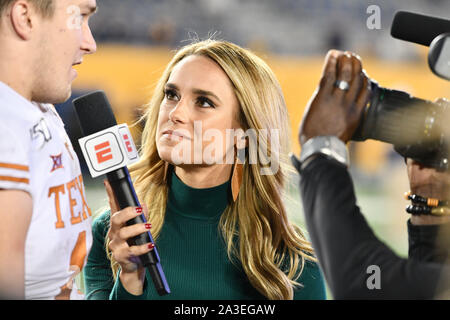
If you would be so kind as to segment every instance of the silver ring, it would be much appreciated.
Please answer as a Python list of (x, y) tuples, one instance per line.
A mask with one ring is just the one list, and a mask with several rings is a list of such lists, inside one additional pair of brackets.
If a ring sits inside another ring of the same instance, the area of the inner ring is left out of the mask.
[(339, 89), (345, 91), (349, 90), (350, 86), (348, 82), (344, 80), (338, 80), (335, 82), (335, 86)]

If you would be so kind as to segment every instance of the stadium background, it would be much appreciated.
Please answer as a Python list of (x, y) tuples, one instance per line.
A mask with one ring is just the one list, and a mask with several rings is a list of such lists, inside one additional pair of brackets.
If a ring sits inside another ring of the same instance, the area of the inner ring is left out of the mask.
[[(150, 98), (155, 84), (176, 49), (197, 38), (204, 39), (211, 36), (233, 42), (254, 51), (265, 60), (274, 71), (280, 82), (287, 102), (292, 128), (292, 151), (298, 154), (300, 150), (297, 137), (297, 131), (306, 105), (318, 83), (325, 53), (332, 48), (354, 51), (362, 57), (363, 65), (370, 77), (385, 87), (406, 91), (417, 97), (433, 100), (439, 97), (449, 97), (449, 83), (433, 75), (427, 65), (427, 48), (393, 39), (389, 34), (391, 22), (396, 11), (403, 10), (449, 18), (450, 1), (438, 0), (363, 1), (351, 0), (149, 0), (97, 0), (99, 11), (91, 20), (91, 27), (99, 48), (95, 55), (85, 57), (83, 64), (77, 68), (79, 75), (74, 84), (73, 97), (66, 103), (57, 107), (65, 122), (73, 143), (77, 147), (76, 139), (81, 135), (73, 113), (70, 101), (81, 94), (95, 90), (104, 90), (108, 96), (119, 123), (133, 124)], [(408, 216), (404, 210), (407, 203), (402, 194), (409, 189), (404, 160), (393, 151), (392, 146), (374, 141), (351, 143), (352, 174), (359, 204), (365, 216), (377, 235), (400, 256), (407, 256), (407, 240), (406, 223)], [(90, 179), (83, 164), (88, 202), (95, 216), (107, 207), (106, 193), (103, 188), (102, 178)], [(304, 225), (302, 209), (298, 189), (298, 176), (292, 176), (286, 200), (290, 215), (297, 224)], [(366, 23), (374, 11), (367, 11), (370, 5), (376, 5), (380, 10), (381, 29), (370, 29)], [(140, 127), (134, 126), (132, 130), (135, 141), (139, 143)], [(82, 277), (76, 280), (82, 288)]]

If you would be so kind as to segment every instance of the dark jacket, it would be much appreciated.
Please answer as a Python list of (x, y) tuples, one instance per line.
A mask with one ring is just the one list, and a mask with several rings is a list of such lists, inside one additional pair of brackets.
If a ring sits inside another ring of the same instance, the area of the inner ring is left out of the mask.
[[(376, 237), (364, 218), (357, 205), (352, 181), (346, 167), (336, 161), (325, 156), (319, 155), (301, 170), (298, 162), (294, 164), (301, 173), (300, 185), (307, 227), (321, 268), (335, 299), (430, 299), (441, 296), (450, 289), (450, 266), (444, 262), (450, 258), (449, 224), (441, 226), (413, 226), (408, 220), (409, 248), (409, 259), (401, 258)], [(371, 276), (375, 274), (378, 267), (380, 279), (379, 288), (374, 288)], [(447, 233), (447, 240), (438, 242), (436, 240), (439, 228)]]

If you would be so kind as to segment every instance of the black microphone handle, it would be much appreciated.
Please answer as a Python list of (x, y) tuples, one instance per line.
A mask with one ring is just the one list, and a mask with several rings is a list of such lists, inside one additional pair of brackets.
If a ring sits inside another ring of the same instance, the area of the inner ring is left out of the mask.
[[(140, 207), (140, 204), (131, 181), (128, 169), (124, 167), (106, 174), (108, 180), (110, 184), (121, 210), (131, 206), (134, 207)], [(156, 246), (151, 251), (146, 254), (139, 256), (142, 263), (149, 271), (155, 287), (160, 296), (170, 293), (170, 289), (161, 266), (158, 252)], [(128, 241), (128, 245), (140, 245), (152, 242), (154, 242), (150, 232), (146, 232), (133, 238)], [(142, 223), (146, 223), (146, 217), (142, 214), (126, 222), (127, 225), (132, 225)]]

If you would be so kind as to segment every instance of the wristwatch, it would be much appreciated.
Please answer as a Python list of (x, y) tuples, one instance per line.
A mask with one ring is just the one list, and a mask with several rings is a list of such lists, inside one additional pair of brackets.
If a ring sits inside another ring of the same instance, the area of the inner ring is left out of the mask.
[(309, 162), (312, 158), (313, 155), (322, 154), (337, 161), (347, 167), (349, 166), (349, 158), (347, 149), (345, 143), (336, 136), (317, 136), (308, 140), (303, 146), (301, 151), (299, 163), (293, 164), (299, 169), (303, 169)]

